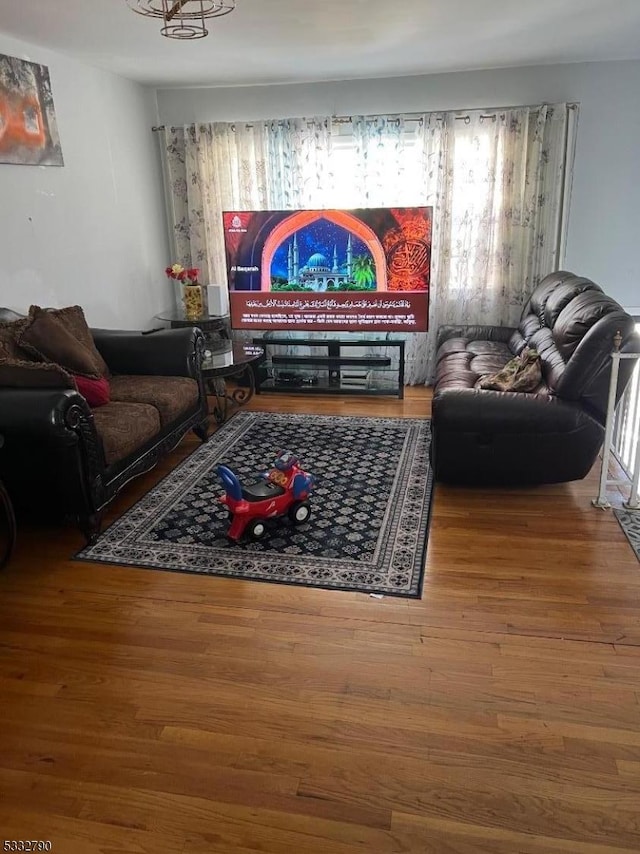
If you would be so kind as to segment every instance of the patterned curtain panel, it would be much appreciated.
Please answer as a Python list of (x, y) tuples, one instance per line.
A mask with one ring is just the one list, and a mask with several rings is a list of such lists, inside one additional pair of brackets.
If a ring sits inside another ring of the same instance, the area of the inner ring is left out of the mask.
[(426, 383), (433, 377), (437, 326), (447, 323), (516, 324), (523, 303), (543, 276), (560, 266), (571, 176), (576, 109), (563, 104), (491, 112), (474, 111), (462, 117), (455, 113), (433, 113), (409, 119), (381, 117), (353, 117), (352, 157), (339, 182), (339, 206), (433, 205), (434, 211), (429, 333), (407, 335), (405, 376), (408, 384)]
[(226, 283), (226, 266), (221, 216), (222, 210), (251, 210), (325, 206), (323, 199), (331, 195), (331, 124), (329, 119), (293, 119), (285, 122), (227, 123), (202, 124), (164, 129), (161, 147), (170, 232), (173, 240), (176, 260), (186, 266), (201, 267), (203, 281)]
[[(352, 207), (421, 206), (434, 205), (434, 230), (437, 225), (436, 205), (439, 173), (435, 170), (442, 156), (444, 139), (439, 115), (432, 114), (407, 120), (402, 117), (358, 116), (352, 119), (354, 156), (351, 171)], [(405, 338), (405, 382), (409, 385), (424, 383), (428, 377), (427, 361), (429, 333), (389, 333), (392, 338)], [(396, 348), (391, 347), (384, 352), (392, 358)], [(436, 236), (432, 239), (432, 253), (437, 250)], [(433, 272), (435, 262), (432, 254), (432, 282), (436, 279)], [(343, 188), (349, 184), (343, 179)], [(434, 326), (430, 317), (430, 330)]]
[(461, 120), (448, 114), (443, 116), (444, 154), (435, 178), (439, 210), (436, 222), (439, 228), (434, 286), (438, 322), (509, 324), (517, 321), (523, 303), (542, 277), (559, 266), (563, 219), (566, 172), (570, 167), (567, 155), (567, 125), (569, 112), (566, 105), (545, 106), (507, 110), (491, 114), (471, 113)]
[(435, 197), (430, 331), (423, 351), (421, 347), (417, 357), (429, 380), (434, 373), (435, 337), (439, 325), (451, 323), (514, 325), (518, 321), (523, 303), (544, 276), (562, 265), (573, 160), (577, 108), (562, 104), (490, 112), (473, 112), (461, 118), (453, 114), (440, 115), (441, 129), (439, 142), (428, 147), (440, 150), (428, 175), (431, 198)]
[[(333, 171), (333, 131), (331, 118), (310, 118), (271, 121), (266, 127), (269, 150), (269, 180), (271, 209), (319, 209), (329, 207), (335, 192), (335, 177)], [(287, 330), (287, 338), (298, 339), (306, 338), (323, 339), (334, 337), (333, 333), (298, 331)], [(303, 352), (297, 346), (273, 345), (270, 352), (280, 355)], [(320, 347), (309, 347), (305, 354), (312, 355), (326, 355), (326, 348)], [(235, 332), (236, 337), (250, 337), (250, 333)]]
[(265, 131), (268, 141), (268, 182), (272, 210), (328, 208), (335, 189), (332, 167), (332, 123), (330, 118), (305, 118), (270, 122), (265, 125)]
[(416, 117), (354, 116), (348, 124), (318, 117), (250, 124), (213, 124), (166, 130), (163, 149), (170, 222), (180, 263), (199, 265), (209, 281), (226, 282), (221, 212), (225, 209), (350, 208), (356, 207), (434, 205), (434, 220), (429, 333), (407, 335), (405, 380), (410, 384), (429, 382), (433, 374), (437, 326), (447, 323), (515, 324), (525, 299), (545, 274), (561, 266), (572, 170), (577, 107), (557, 104), (487, 112), (431, 113)]
[(412, 174), (416, 177), (414, 165), (410, 160), (411, 140), (407, 133), (407, 127), (403, 118), (353, 116), (352, 122), (354, 149), (355, 156), (353, 166), (352, 189), (354, 196), (354, 207), (382, 207), (402, 204), (400, 200), (412, 191), (404, 185), (407, 174)]
[(186, 266), (199, 266), (203, 283), (226, 283), (226, 265), (221, 214), (223, 210), (261, 209), (269, 207), (267, 184), (267, 160), (268, 142), (264, 125), (216, 123), (193, 125), (182, 128), (165, 128), (162, 148), (169, 224), (174, 243), (176, 261)]

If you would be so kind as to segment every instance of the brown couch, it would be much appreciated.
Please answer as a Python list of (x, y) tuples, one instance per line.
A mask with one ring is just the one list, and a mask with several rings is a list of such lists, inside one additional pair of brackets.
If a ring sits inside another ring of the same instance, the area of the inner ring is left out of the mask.
[[(161, 457), (174, 448), (191, 428), (206, 442), (208, 413), (201, 367), (204, 343), (201, 331), (193, 328), (155, 331), (151, 333), (95, 329), (85, 334), (82, 310), (75, 306), (53, 314), (70, 328), (91, 355), (90, 368), (107, 377), (111, 400), (103, 405), (91, 407), (75, 385), (82, 377), (53, 362), (19, 337), (18, 341), (29, 349), (16, 348), (14, 334), (24, 328), (27, 318), (0, 308), (0, 432), (5, 438), (4, 452), (0, 458), (0, 475), (17, 507), (48, 518), (73, 517), (90, 542), (99, 534), (104, 508), (131, 479), (153, 467)], [(47, 338), (41, 343), (46, 351)]]

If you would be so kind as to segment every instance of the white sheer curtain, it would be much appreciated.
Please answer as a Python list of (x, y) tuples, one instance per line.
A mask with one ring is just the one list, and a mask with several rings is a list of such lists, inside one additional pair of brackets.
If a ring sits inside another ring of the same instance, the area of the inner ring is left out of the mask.
[(463, 118), (450, 114), (442, 114), (441, 155), (436, 175), (436, 198), (430, 322), (430, 331), (423, 357), (429, 378), (432, 374), (437, 326), (450, 323), (516, 325), (523, 304), (543, 276), (562, 265), (573, 159), (577, 113), (573, 106), (558, 104), (488, 112), (471, 112)]
[(226, 283), (227, 276), (222, 218), (222, 210), (258, 210), (270, 207), (267, 172), (268, 152), (267, 138), (264, 125), (215, 123), (194, 125), (181, 128), (166, 128), (163, 132), (162, 151), (169, 224), (175, 250), (174, 260), (186, 266), (199, 266), (203, 283)]
[(429, 333), (407, 335), (405, 380), (410, 384), (427, 382), (433, 374), (437, 326), (447, 323), (515, 324), (525, 299), (545, 274), (559, 267), (572, 167), (576, 111), (564, 103), (495, 111), (473, 111), (467, 114), (435, 113), (409, 117), (353, 116), (348, 130), (334, 142), (332, 156), (334, 183), (332, 194), (324, 197), (324, 206), (348, 207), (432, 205), (434, 209)]
[(305, 118), (269, 122), (264, 125), (268, 148), (269, 178), (268, 182), (272, 209), (313, 209), (333, 207), (331, 203), (335, 190), (332, 168), (332, 123), (330, 118)]
[[(351, 193), (351, 206), (378, 207), (392, 206), (399, 207), (436, 205), (439, 173), (435, 170), (444, 150), (442, 128), (437, 116), (425, 115), (407, 121), (404, 117), (358, 116), (352, 118), (353, 138), (351, 170), (342, 167), (345, 174), (341, 183), (342, 193)], [(423, 383), (428, 379), (428, 334), (422, 333), (394, 334), (392, 338), (404, 337), (406, 341), (405, 356), (405, 381), (408, 385)], [(393, 357), (396, 348), (389, 348), (386, 355)], [(349, 170), (352, 176), (351, 182), (346, 178)], [(432, 245), (432, 268), (435, 262)], [(434, 229), (436, 225), (436, 212), (434, 208)]]
[(201, 268), (203, 281), (225, 283), (227, 276), (221, 213), (225, 210), (249, 210), (324, 207), (323, 198), (330, 196), (331, 178), (330, 172), (331, 124), (329, 119), (293, 119), (284, 122), (218, 123), (165, 128), (162, 132), (161, 151), (169, 228), (176, 261), (186, 266), (196, 265)]
[(163, 155), (170, 222), (180, 264), (198, 264), (211, 281), (226, 282), (221, 211), (225, 209), (336, 208), (429, 205), (434, 207), (429, 333), (407, 335), (406, 381), (411, 384), (428, 382), (432, 375), (437, 326), (447, 323), (515, 324), (525, 298), (545, 274), (560, 267), (572, 169), (577, 109), (569, 104), (553, 104), (464, 114), (446, 112), (407, 117), (355, 116), (347, 123), (321, 117), (248, 124), (199, 125), (165, 131)]
[(515, 109), (490, 113), (470, 113), (462, 120), (449, 114), (442, 115), (446, 154), (437, 177), (440, 232), (435, 247), (437, 258), (434, 286), (438, 321), (509, 324), (516, 321), (526, 297), (544, 275), (559, 266), (564, 204), (565, 173), (570, 167), (567, 149), (568, 111), (566, 104)]

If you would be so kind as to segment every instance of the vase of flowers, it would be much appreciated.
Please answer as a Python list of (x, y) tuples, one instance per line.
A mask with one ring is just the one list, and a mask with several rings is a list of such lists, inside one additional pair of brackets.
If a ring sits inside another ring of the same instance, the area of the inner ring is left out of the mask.
[(176, 263), (166, 268), (165, 272), (168, 277), (179, 282), (182, 288), (182, 300), (185, 312), (185, 319), (191, 321), (199, 319), (204, 313), (205, 309), (204, 300), (204, 289), (198, 280), (199, 274), (199, 269), (194, 267), (190, 268), (186, 268), (181, 265)]

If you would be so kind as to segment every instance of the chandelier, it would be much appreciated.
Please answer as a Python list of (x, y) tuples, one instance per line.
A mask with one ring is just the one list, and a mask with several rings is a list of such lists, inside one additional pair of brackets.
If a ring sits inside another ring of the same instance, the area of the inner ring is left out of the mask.
[(206, 25), (207, 19), (221, 17), (233, 11), (236, 0), (127, 0), (129, 7), (135, 12), (144, 16), (162, 19), (163, 23), (161, 34), (168, 38), (183, 40), (189, 40), (203, 38), (209, 34)]

